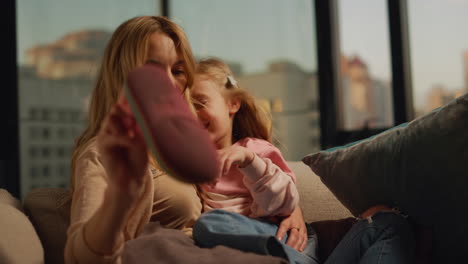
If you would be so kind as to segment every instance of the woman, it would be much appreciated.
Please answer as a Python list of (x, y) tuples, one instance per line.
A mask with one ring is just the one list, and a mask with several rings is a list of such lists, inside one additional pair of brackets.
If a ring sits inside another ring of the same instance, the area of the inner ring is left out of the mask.
[[(194, 60), (187, 38), (179, 26), (165, 18), (145, 16), (131, 19), (120, 25), (114, 33), (106, 49), (97, 82), (91, 98), (87, 128), (77, 141), (72, 160), (72, 202), (70, 223), (65, 250), (65, 263), (120, 263), (125, 241), (137, 238), (149, 221), (158, 221), (167, 228), (180, 229), (190, 236), (192, 225), (201, 213), (201, 204), (194, 186), (176, 180), (161, 171), (157, 163), (149, 155), (144, 141), (126, 104), (118, 99), (129, 71), (149, 61), (157, 61), (171, 79), (188, 98), (188, 88), (193, 83)], [(298, 207), (292, 215), (284, 220), (280, 227), (279, 236), (291, 229), (288, 244), (299, 250), (304, 246), (307, 236), (304, 224), (298, 225), (302, 220), (302, 214)]]

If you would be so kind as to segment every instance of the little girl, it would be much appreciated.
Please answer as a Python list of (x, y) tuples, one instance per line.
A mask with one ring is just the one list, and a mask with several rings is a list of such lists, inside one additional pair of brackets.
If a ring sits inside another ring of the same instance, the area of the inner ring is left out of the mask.
[(283, 257), (294, 263), (317, 263), (315, 251), (317, 244), (315, 232), (308, 226), (309, 240), (305, 250), (301, 253), (284, 244), (287, 237), (283, 238), (283, 244), (274, 238), (278, 228), (276, 224), (266, 220), (273, 217), (290, 215), (299, 202), (299, 196), (295, 183), (295, 177), (278, 149), (271, 144), (270, 119), (256, 107), (254, 98), (245, 90), (240, 88), (231, 71), (225, 63), (216, 59), (207, 59), (198, 63), (195, 78), (191, 92), (196, 111), (201, 122), (208, 131), (218, 150), (221, 172), (215, 183), (200, 186), (205, 214), (200, 217), (194, 227), (193, 236), (199, 246), (208, 247), (223, 245), (246, 251)]

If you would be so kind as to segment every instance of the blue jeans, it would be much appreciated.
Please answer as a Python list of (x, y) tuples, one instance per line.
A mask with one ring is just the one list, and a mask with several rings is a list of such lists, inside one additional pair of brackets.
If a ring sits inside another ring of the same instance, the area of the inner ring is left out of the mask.
[(207, 213), (205, 213), (198, 219), (193, 228), (193, 237), (198, 246), (211, 248), (220, 245), (258, 254), (275, 256), (284, 258), (295, 264), (318, 264), (318, 259), (316, 254), (317, 242), (317, 233), (308, 225), (308, 242), (304, 251), (300, 252), (286, 245), (287, 234), (280, 243), (275, 236), (278, 229), (276, 224), (270, 223), (247, 217), (242, 215), (221, 210), (214, 210)]
[(379, 212), (368, 219), (361, 219), (356, 223), (352, 227), (346, 234), (325, 262), (327, 264), (355, 263), (366, 264), (379, 264), (396, 263), (400, 264), (411, 263), (415, 263), (415, 244), (413, 231), (409, 224), (404, 217), (399, 214), (392, 212)]

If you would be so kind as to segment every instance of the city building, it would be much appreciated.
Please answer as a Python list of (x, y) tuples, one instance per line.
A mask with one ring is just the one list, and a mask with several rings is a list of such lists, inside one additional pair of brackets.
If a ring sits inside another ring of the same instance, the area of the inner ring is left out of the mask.
[(468, 51), (465, 51), (463, 54), (463, 66), (464, 78), (464, 87), (465, 93), (468, 93)]
[(268, 71), (261, 73), (249, 74), (238, 77), (240, 85), (253, 93), (253, 94), (271, 113), (273, 122), (272, 126), (275, 145), (281, 150), (286, 160), (301, 160), (303, 156), (312, 152), (320, 150), (320, 131), (318, 101), (317, 79), (315, 73), (305, 72), (297, 65), (291, 62), (285, 61), (277, 61), (270, 64)]
[(358, 130), (371, 128), (391, 127), (393, 124), (392, 97), (390, 83), (376, 78), (370, 75), (367, 64), (357, 56), (347, 57), (342, 55), (341, 60), (341, 87), (340, 85), (337, 92), (338, 128), (344, 130)]
[(70, 176), (70, 161), (75, 139), (83, 131), (87, 106), (87, 102), (95, 80), (100, 59), (106, 43), (110, 35), (104, 32), (96, 31), (82, 31), (75, 33), (71, 33), (54, 43), (33, 47), (27, 51), (25, 64), (19, 66), (19, 113), (20, 117), (21, 193), (26, 194), (31, 189), (41, 187), (68, 187)]
[(26, 51), (26, 59), (25, 66), (34, 67), (38, 77), (43, 79), (58, 80), (66, 78), (83, 78), (87, 79), (96, 77), (98, 64), (104, 52), (105, 45), (110, 38), (111, 34), (105, 31), (89, 30), (69, 33), (54, 43), (43, 45), (38, 45), (31, 48)]
[(446, 86), (440, 85), (434, 85), (430, 91), (427, 95), (426, 107), (425, 112), (429, 112), (435, 109), (448, 103), (454, 99), (460, 96), (464, 93), (463, 89), (450, 90), (445, 87)]
[(390, 127), (394, 125), (393, 105), (392, 93), (391, 86), (389, 82), (378, 79), (371, 79), (371, 86), (374, 91), (374, 96), (373, 100), (374, 104), (374, 113), (375, 118), (370, 122), (370, 126), (376, 128), (381, 128)]

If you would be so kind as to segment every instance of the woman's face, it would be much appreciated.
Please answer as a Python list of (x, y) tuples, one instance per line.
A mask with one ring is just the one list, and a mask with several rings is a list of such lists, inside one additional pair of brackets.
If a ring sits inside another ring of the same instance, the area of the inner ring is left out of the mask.
[(150, 37), (149, 42), (148, 59), (162, 67), (167, 73), (173, 83), (181, 90), (185, 89), (187, 82), (187, 78), (182, 57), (178, 54), (174, 44), (173, 40), (165, 34), (160, 32), (156, 32), (158, 33), (153, 33)]

